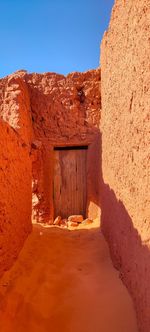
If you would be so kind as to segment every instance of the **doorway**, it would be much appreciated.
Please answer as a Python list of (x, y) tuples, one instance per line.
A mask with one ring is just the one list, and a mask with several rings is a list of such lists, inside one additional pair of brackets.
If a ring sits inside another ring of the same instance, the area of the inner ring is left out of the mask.
[(54, 182), (53, 186), (54, 208), (54, 217), (57, 217), (59, 215), (63, 218), (68, 218), (70, 215), (79, 214), (83, 215), (83, 217), (86, 217), (86, 181), (87, 183), (86, 174), (87, 152), (87, 146), (80, 146), (76, 147), (54, 147)]

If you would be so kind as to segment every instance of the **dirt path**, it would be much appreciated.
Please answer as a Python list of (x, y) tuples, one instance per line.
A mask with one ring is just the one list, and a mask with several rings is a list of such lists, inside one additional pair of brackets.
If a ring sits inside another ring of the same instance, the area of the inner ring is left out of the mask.
[(0, 282), (0, 332), (63, 332), (136, 332), (135, 316), (131, 300), (116, 271), (112, 266), (106, 242), (98, 229), (90, 229), (71, 231), (54, 228), (46, 228), (35, 225), (33, 232), (28, 238), (22, 251), (18, 259), (12, 269), (4, 275)]

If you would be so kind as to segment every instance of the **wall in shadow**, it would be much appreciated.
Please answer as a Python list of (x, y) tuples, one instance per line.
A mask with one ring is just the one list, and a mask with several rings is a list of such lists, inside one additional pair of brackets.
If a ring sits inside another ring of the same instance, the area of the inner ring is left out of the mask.
[(133, 222), (122, 202), (117, 200), (114, 191), (110, 189), (109, 185), (103, 184), (102, 188), (101, 207), (102, 210), (101, 215), (101, 224), (102, 230), (109, 244), (111, 255), (115, 266), (120, 272), (120, 276), (130, 292), (134, 301), (138, 319), (140, 331), (148, 332), (150, 324), (150, 289), (149, 285), (150, 275), (150, 251), (146, 244), (143, 244), (138, 232), (134, 226)]
[(118, 200), (113, 189), (109, 185), (104, 182), (102, 168), (102, 140), (101, 133), (99, 133), (99, 151), (100, 169), (99, 173), (100, 183), (100, 197), (101, 219), (101, 229), (109, 245), (111, 255), (114, 265), (120, 272), (120, 277), (128, 289), (133, 299), (136, 311), (139, 328), (139, 331), (144, 332), (149, 332), (150, 322), (150, 289), (149, 285), (150, 275), (150, 251), (148, 247), (148, 243), (143, 242), (140, 235), (135, 227), (134, 222), (122, 201)]

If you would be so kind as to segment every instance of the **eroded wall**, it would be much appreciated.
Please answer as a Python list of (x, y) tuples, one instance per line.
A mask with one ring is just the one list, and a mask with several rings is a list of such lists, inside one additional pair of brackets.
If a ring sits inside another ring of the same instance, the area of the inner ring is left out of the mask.
[(98, 68), (97, 70), (93, 70), (83, 73), (76, 72), (65, 76), (53, 73), (37, 74), (29, 74), (25, 75), (25, 80), (28, 86), (30, 96), (33, 127), (36, 139), (46, 139), (54, 144), (67, 143), (68, 139), (78, 143), (79, 139), (83, 144), (85, 140), (90, 140), (93, 135), (93, 129), (99, 127), (100, 115), (100, 94), (99, 90), (100, 80), (100, 71)]
[(150, 213), (149, 206), (149, 165), (148, 156), (150, 152), (149, 135), (150, 81), (150, 73), (149, 69), (150, 59), (150, 45), (149, 41), (150, 21), (150, 13), (149, 0), (143, 0), (139, 1), (133, 0), (126, 1), (120, 0), (116, 0), (113, 10), (110, 25), (108, 30), (104, 36), (101, 48), (101, 78), (102, 112), (101, 128), (102, 134), (102, 199), (102, 228), (109, 243), (113, 260), (130, 292), (134, 300), (139, 324), (139, 330), (143, 332), (149, 332), (150, 324), (150, 289), (149, 285), (150, 275), (150, 222), (149, 217)]
[[(88, 193), (87, 194), (87, 213), (88, 217), (97, 218), (99, 209), (99, 201), (98, 184), (96, 191), (94, 190), (98, 182), (95, 180), (98, 172), (98, 164), (94, 161), (98, 159), (96, 146), (96, 142), (99, 138), (100, 108), (100, 70), (98, 69), (82, 73), (73, 73), (66, 76), (60, 75), (54, 73), (36, 74), (25, 74), (24, 79), (28, 87), (29, 92), (34, 136), (32, 143), (33, 175), (33, 217), (34, 221), (49, 222), (53, 221), (54, 216), (53, 199), (53, 183), (54, 155), (53, 150), (55, 146), (73, 146), (88, 145), (87, 180)], [(93, 181), (90, 180), (92, 177)]]
[(27, 85), (24, 79), (24, 75), (26, 74), (26, 71), (18, 71), (0, 80), (0, 117), (14, 129), (16, 133), (18, 133), (20, 137), (28, 147), (31, 143), (32, 137), (32, 122), (30, 108), (30, 99)]
[(30, 151), (31, 137), (32, 129), (30, 123), (29, 98), (26, 86), (20, 75), (20, 78), (17, 73), (0, 80), (0, 163), (0, 275), (11, 266), (14, 260), (19, 253), (27, 236), (31, 230), (31, 204), (32, 192), (31, 183), (32, 179)]
[(99, 212), (99, 195), (97, 182), (94, 172), (97, 173), (98, 167), (97, 161), (99, 157), (96, 147), (99, 137), (100, 107), (100, 93), (99, 89), (100, 79), (100, 69), (89, 71), (85, 73), (77, 73), (69, 74), (67, 77), (53, 73), (37, 74), (29, 74), (23, 70), (19, 71), (0, 80), (0, 102), (1, 132), (0, 151), (1, 155), (0, 164), (0, 179), (1, 215), (0, 225), (1, 229), (0, 246), (0, 274), (6, 269), (10, 267), (14, 259), (18, 254), (23, 244), (26, 237), (31, 229), (31, 191), (33, 200), (33, 220), (39, 222), (53, 222), (54, 215), (53, 192), (54, 146), (81, 145), (88, 145), (87, 180), (88, 193), (87, 194), (87, 215), (93, 218), (97, 217)]

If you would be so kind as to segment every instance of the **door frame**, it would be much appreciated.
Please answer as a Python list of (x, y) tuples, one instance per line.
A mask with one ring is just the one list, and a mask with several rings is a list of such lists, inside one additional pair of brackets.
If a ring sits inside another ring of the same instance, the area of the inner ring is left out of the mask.
[(100, 218), (101, 213), (100, 204), (100, 180), (101, 176), (100, 172), (101, 166), (101, 160), (100, 139), (99, 134), (90, 140), (84, 140), (83, 143), (78, 140), (77, 141), (71, 140), (68, 142), (56, 142), (52, 143), (46, 141), (45, 148), (43, 155), (44, 179), (44, 185), (42, 188), (44, 195), (45, 204), (47, 216), (47, 219), (50, 224), (53, 224), (54, 218), (54, 199), (53, 195), (54, 167), (54, 149), (68, 147), (68, 148), (73, 147), (87, 146), (87, 159), (86, 168), (87, 174), (86, 178), (87, 182), (86, 187), (87, 191), (86, 200), (86, 216), (91, 219)]
[[(53, 154), (55, 157), (55, 151), (63, 151), (67, 150), (65, 151), (74, 150), (87, 150), (86, 159), (85, 171), (86, 183), (86, 192), (85, 197), (86, 195), (85, 202), (85, 215), (87, 218), (87, 182), (88, 184), (87, 179), (87, 162), (88, 148), (88, 144), (77, 145), (73, 145), (72, 144), (68, 145), (58, 145), (53, 147)], [(56, 216), (55, 215), (55, 210), (54, 193), (54, 180), (55, 164), (55, 158), (54, 156), (53, 167), (53, 190), (52, 188), (53, 192), (53, 221)]]

